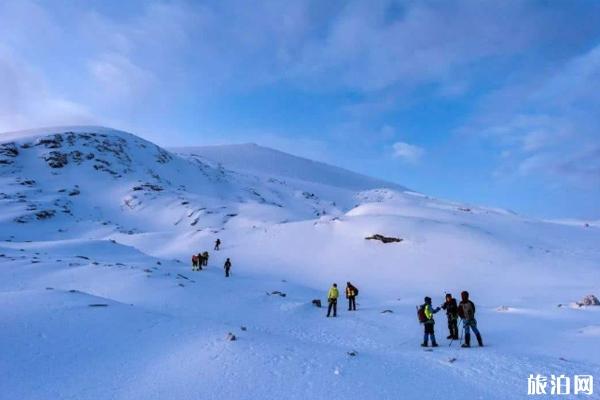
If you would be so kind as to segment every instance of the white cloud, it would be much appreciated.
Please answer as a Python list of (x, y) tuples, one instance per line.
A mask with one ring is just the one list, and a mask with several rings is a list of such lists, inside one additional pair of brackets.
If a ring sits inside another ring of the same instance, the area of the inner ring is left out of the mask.
[(397, 142), (392, 145), (394, 157), (399, 158), (405, 161), (410, 163), (414, 163), (418, 162), (425, 153), (424, 149), (418, 146), (409, 144), (405, 142)]
[(600, 146), (600, 113), (600, 92), (596, 89), (600, 75), (600, 44), (588, 51), (576, 56), (545, 74), (539, 74), (535, 80), (516, 83), (489, 95), (483, 106), (477, 113), (478, 117), (463, 127), (460, 131), (474, 134), (500, 148), (500, 152), (508, 152), (511, 157), (502, 157), (502, 164), (498, 168), (502, 176), (517, 175), (543, 177), (553, 184), (572, 183), (585, 187), (600, 182), (600, 161), (598, 157)]
[(44, 126), (67, 124), (80, 124), (95, 123), (96, 121), (91, 112), (83, 105), (53, 92), (48, 86), (46, 77), (34, 69), (12, 52), (0, 46), (0, 98), (0, 132)]
[(153, 85), (157, 83), (156, 79), (152, 73), (134, 64), (127, 58), (119, 54), (110, 53), (112, 54), (104, 54), (88, 63), (89, 70), (94, 79), (101, 98), (117, 104), (124, 101), (137, 101), (142, 98), (151, 90)]

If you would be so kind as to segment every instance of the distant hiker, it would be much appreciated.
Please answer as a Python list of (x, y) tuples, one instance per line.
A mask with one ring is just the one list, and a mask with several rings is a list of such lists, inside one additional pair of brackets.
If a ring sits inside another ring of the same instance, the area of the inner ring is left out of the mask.
[(197, 256), (198, 262), (198, 270), (202, 270), (202, 266), (204, 263), (203, 255), (200, 253), (199, 252)]
[(458, 340), (458, 323), (457, 325), (458, 317), (458, 308), (457, 303), (450, 293), (447, 293), (445, 297), (445, 303), (440, 307), (446, 311), (449, 333), (446, 339)]
[(458, 314), (463, 321), (463, 325), (465, 332), (465, 343), (461, 346), (466, 348), (470, 347), (470, 329), (472, 329), (476, 336), (479, 346), (483, 346), (482, 338), (479, 331), (477, 327), (477, 322), (475, 318), (475, 304), (469, 300), (469, 293), (466, 291), (461, 292), (461, 298), (463, 300), (459, 303), (458, 310)]
[(214, 250), (218, 251), (219, 249), (220, 251), (220, 246), (221, 242), (220, 239), (218, 239), (215, 241), (215, 245)]
[(428, 347), (428, 340), (430, 336), (431, 338), (432, 347), (438, 347), (435, 337), (434, 328), (435, 321), (433, 318), (433, 314), (437, 313), (441, 309), (438, 307), (434, 310), (431, 305), (431, 297), (424, 297), (424, 303), (418, 310), (419, 321), (424, 324), (424, 339), (421, 345), (423, 347)]
[(209, 255), (210, 254), (206, 251), (204, 251), (202, 255), (203, 257), (203, 265), (206, 266), (207, 266)]
[(193, 254), (195, 255), (192, 255), (192, 271), (195, 271), (197, 269), (199, 260), (198, 259), (197, 255)]
[(231, 262), (229, 258), (227, 258), (224, 265), (225, 275), (225, 277), (229, 277), (230, 275)]
[(358, 289), (349, 282), (347, 282), (346, 291), (346, 297), (348, 300), (348, 311), (356, 311), (356, 297), (358, 293)]
[(329, 302), (328, 308), (327, 317), (330, 317), (330, 315), (333, 308), (333, 317), (337, 317), (337, 300), (339, 296), (339, 291), (335, 282), (329, 290), (328, 295), (328, 304)]

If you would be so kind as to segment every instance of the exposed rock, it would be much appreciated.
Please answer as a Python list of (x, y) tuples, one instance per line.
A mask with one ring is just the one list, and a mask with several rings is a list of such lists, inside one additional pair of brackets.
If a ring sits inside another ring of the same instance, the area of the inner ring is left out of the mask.
[(18, 156), (19, 152), (18, 149), (15, 144), (11, 142), (12, 143), (8, 143), (0, 144), (0, 155), (6, 156), (9, 157), (14, 157)]
[(237, 339), (237, 338), (233, 333), (229, 332), (226, 337), (226, 340), (231, 341), (236, 341)]
[(286, 297), (286, 293), (284, 293), (280, 291), (272, 291), (271, 294), (275, 295), (279, 295), (281, 297)]
[(59, 148), (62, 147), (63, 137), (59, 134), (54, 134), (56, 135), (51, 135), (41, 138), (38, 139), (35, 144), (37, 146), (43, 145), (45, 147), (51, 149)]
[(393, 311), (388, 309), (384, 310), (381, 312), (382, 314), (389, 313), (393, 313)]
[(600, 306), (600, 301), (595, 295), (591, 294), (590, 294), (586, 296), (581, 300), (581, 302), (576, 303), (580, 306)]
[(348, 352), (347, 353), (349, 356), (354, 357), (358, 355), (358, 352), (354, 350)]
[(135, 186), (131, 189), (134, 191), (140, 191), (144, 190), (155, 191), (159, 192), (165, 190), (160, 186), (155, 184), (147, 183), (143, 183), (145, 184)]
[(43, 210), (36, 213), (35, 212), (36, 217), (38, 220), (42, 220), (46, 219), (51, 218), (55, 215), (56, 212), (53, 210)]
[(90, 304), (87, 306), (92, 307), (108, 307), (108, 304), (100, 303), (96, 303), (98, 304)]
[(67, 154), (56, 151), (53, 151), (44, 157), (44, 159), (48, 164), (51, 168), (62, 168), (66, 165), (68, 164), (68, 159)]
[(322, 304), (320, 299), (314, 299), (313, 301), (312, 299), (312, 304), (319, 308), (323, 307), (322, 306)]
[(384, 243), (389, 243), (400, 242), (404, 239), (400, 238), (392, 237), (387, 237), (380, 234), (376, 234), (365, 238), (367, 240), (378, 240)]
[(158, 163), (165, 164), (168, 162), (172, 160), (172, 157), (168, 152), (161, 148), (157, 146), (157, 152), (156, 159)]

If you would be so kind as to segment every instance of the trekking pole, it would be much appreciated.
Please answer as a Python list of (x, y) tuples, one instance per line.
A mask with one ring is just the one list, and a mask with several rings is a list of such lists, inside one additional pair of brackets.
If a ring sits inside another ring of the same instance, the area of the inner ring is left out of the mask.
[(460, 320), (462, 327), (460, 337), (460, 345), (462, 348), (463, 337), (464, 329), (464, 325), (462, 317)]

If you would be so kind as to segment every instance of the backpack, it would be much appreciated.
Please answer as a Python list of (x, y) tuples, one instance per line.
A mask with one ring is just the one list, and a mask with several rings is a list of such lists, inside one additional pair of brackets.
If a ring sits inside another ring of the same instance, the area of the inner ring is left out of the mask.
[(359, 292), (358, 288), (354, 287), (353, 290), (354, 288), (354, 296), (358, 296)]
[(420, 305), (422, 306), (418, 307), (417, 313), (419, 322), (422, 323), (426, 322), (428, 320), (425, 314), (425, 305)]
[(466, 302), (461, 302), (462, 313), (463, 315), (462, 316), (465, 320), (469, 320), (474, 319), (474, 314), (475, 312), (472, 301), (468, 301)]

